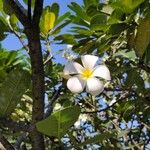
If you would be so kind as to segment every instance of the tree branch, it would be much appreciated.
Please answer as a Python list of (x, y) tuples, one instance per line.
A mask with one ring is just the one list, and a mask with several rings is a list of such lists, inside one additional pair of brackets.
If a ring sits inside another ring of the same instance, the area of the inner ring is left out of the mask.
[(62, 86), (60, 86), (56, 92), (54, 94), (50, 102), (47, 106), (47, 110), (45, 114), (44, 118), (48, 117), (52, 112), (53, 110), (53, 105), (56, 101), (60, 94), (60, 93)]
[(109, 109), (115, 105), (119, 102), (129, 97), (130, 95), (131, 97), (131, 93), (125, 93), (123, 97), (122, 97), (117, 101), (112, 104), (113, 105), (109, 105), (105, 108), (100, 110), (92, 111), (84, 111), (80, 113), (83, 113), (89, 114), (92, 113), (99, 113), (105, 111)]
[(44, 102), (45, 90), (44, 71), (43, 58), (42, 54), (42, 50), (40, 40), (40, 32), (39, 25), (40, 17), (42, 13), (43, 4), (43, 0), (36, 0), (35, 3), (34, 11), (33, 15), (33, 19), (31, 20), (31, 24), (32, 24), (31, 28), (25, 27), (25, 32), (27, 36), (29, 45), (29, 50), (30, 48), (29, 54), (31, 59), (32, 75), (32, 97), (33, 101), (32, 114), (32, 118), (33, 132), (32, 130), (31, 135), (32, 145), (33, 149), (40, 150), (44, 150), (45, 148), (43, 135), (36, 130), (36, 123), (43, 119), (44, 115)]
[(44, 71), (43, 61), (42, 50), (40, 40), (40, 32), (39, 25), (40, 17), (42, 13), (43, 4), (43, 0), (35, 0), (35, 6), (34, 8), (33, 19), (31, 20), (30, 21), (26, 13), (24, 13), (24, 10), (17, 0), (8, 0), (6, 1), (10, 6), (13, 11), (23, 25), (25, 29), (25, 32), (27, 36), (29, 48), (29, 54), (31, 59), (32, 77), (32, 97), (33, 101), (32, 112), (32, 130), (31, 135), (32, 145), (32, 149), (39, 150), (44, 150), (45, 148), (44, 143), (44, 139), (43, 135), (36, 130), (36, 123), (43, 119), (44, 115), (44, 100), (45, 90)]
[(7, 127), (16, 131), (21, 131), (30, 132), (31, 128), (31, 126), (26, 124), (25, 122), (16, 122), (10, 119), (2, 118), (0, 118), (0, 124), (4, 126), (2, 127)]
[(0, 141), (2, 144), (6, 149), (7, 150), (15, 150), (15, 149), (7, 140), (3, 135), (2, 136), (0, 132)]
[(18, 0), (5, 0), (7, 4), (11, 7), (12, 10), (15, 14), (19, 20), (23, 25), (24, 26), (28, 27), (29, 28), (30, 28), (30, 24), (29, 20), (27, 16), (27, 10), (25, 10), (23, 6), (20, 4)]
[(33, 15), (33, 21), (35, 25), (39, 25), (40, 19), (42, 13), (43, 5), (43, 0), (35, 0), (35, 5)]
[(32, 15), (31, 14), (31, 0), (28, 0), (28, 17), (31, 22)]

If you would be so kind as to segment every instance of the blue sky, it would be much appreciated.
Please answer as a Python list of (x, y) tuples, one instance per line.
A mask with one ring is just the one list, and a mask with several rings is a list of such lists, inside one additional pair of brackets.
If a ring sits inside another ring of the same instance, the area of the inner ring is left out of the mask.
[[(83, 0), (44, 0), (44, 5), (50, 5), (55, 2), (59, 4), (60, 8), (59, 16), (60, 15), (61, 15), (65, 13), (65, 12), (69, 10), (70, 9), (66, 6), (72, 2), (75, 2), (81, 5), (83, 2)], [(21, 48), (22, 46), (21, 44), (17, 38), (17, 37), (11, 34), (12, 35), (7, 36), (7, 38), (3, 41), (2, 42), (2, 46), (7, 49), (10, 50), (16, 50)], [(53, 53), (57, 53), (60, 49), (65, 48), (65, 45), (52, 45), (52, 47)], [(64, 58), (63, 60), (60, 55), (56, 55), (56, 62), (60, 62), (60, 63), (64, 62)], [(67, 27), (62, 31), (65, 32), (66, 32), (68, 28)]]

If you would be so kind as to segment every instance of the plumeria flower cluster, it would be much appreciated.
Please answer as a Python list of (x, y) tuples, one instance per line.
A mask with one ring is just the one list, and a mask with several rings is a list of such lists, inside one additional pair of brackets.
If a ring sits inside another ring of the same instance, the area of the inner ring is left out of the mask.
[(98, 78), (102, 78), (106, 80), (110, 80), (111, 78), (109, 69), (104, 65), (97, 65), (98, 57), (93, 55), (83, 55), (85, 56), (81, 56), (81, 59), (82, 65), (77, 62), (69, 62), (64, 68), (63, 72), (65, 76), (70, 76), (70, 77), (67, 82), (67, 86), (70, 91), (74, 93), (79, 93), (85, 90), (86, 90), (86, 92), (96, 96), (97, 95), (98, 95), (104, 90), (104, 86), (103, 82)]

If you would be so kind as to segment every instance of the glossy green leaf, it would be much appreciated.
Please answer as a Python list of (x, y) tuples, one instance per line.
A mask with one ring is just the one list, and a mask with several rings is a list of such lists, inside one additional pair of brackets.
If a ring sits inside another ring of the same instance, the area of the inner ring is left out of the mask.
[(125, 16), (123, 12), (121, 10), (117, 9), (115, 9), (110, 16), (108, 20), (109, 25), (110, 24), (113, 24), (120, 23), (125, 20)]
[(15, 26), (18, 21), (18, 19), (15, 14), (12, 14), (10, 17), (10, 22), (12, 26)]
[(147, 17), (141, 20), (137, 28), (137, 33), (135, 39), (135, 50), (137, 55), (141, 57), (142, 57), (147, 48), (150, 43), (150, 18), (148, 15)]
[(88, 36), (88, 37), (92, 35), (94, 33), (92, 31), (87, 29), (88, 28), (76, 27), (72, 27), (71, 32), (73, 32), (80, 35)]
[(57, 3), (53, 3), (51, 6), (51, 10), (50, 8), (51, 12), (53, 12), (55, 15), (56, 20), (59, 14), (59, 5)]
[(0, 17), (0, 30), (1, 28), (0, 35), (0, 41), (4, 39), (5, 39), (6, 35), (6, 32), (9, 32), (9, 28), (5, 19), (1, 16)]
[(87, 27), (89, 28), (90, 25), (89, 22), (88, 22), (85, 20), (76, 16), (72, 15), (70, 16), (70, 20), (71, 20), (73, 24), (75, 24)]
[(128, 26), (126, 25), (128, 24), (123, 23), (119, 23), (117, 24), (112, 24), (109, 29), (108, 32), (109, 33), (113, 35), (118, 34), (119, 34), (125, 30), (125, 28), (126, 30)]
[(96, 41), (96, 43), (95, 43), (98, 50), (98, 53), (101, 54), (110, 49), (110, 45), (111, 37), (113, 36), (109, 35), (104, 35), (106, 36), (99, 37)]
[(57, 25), (63, 21), (67, 18), (69, 18), (70, 14), (70, 12), (66, 12), (66, 13), (58, 17), (56, 21), (55, 25)]
[(70, 23), (70, 20), (66, 21), (55, 28), (50, 34), (53, 35), (57, 35), (59, 32), (60, 34), (60, 32), (64, 27)]
[(77, 14), (75, 15), (79, 18), (82, 18), (83, 20), (90, 21), (90, 17), (87, 16), (89, 15), (87, 15), (85, 10), (83, 10), (85, 9), (81, 7), (81, 6), (74, 2), (71, 2), (71, 5), (68, 5), (69, 8)]
[(36, 126), (39, 132), (40, 132), (46, 135), (56, 137), (60, 139), (63, 135), (65, 135), (67, 131), (77, 120), (80, 114), (80, 108), (77, 106), (72, 106), (70, 107), (64, 108), (64, 109), (54, 113), (49, 117), (37, 123)]
[(0, 3), (0, 11), (2, 11), (3, 7), (3, 1), (1, 0)]
[(6, 14), (10, 15), (14, 13), (10, 6), (7, 4), (6, 0), (1, 0), (3, 3), (3, 10)]
[(109, 27), (106, 25), (107, 19), (107, 15), (103, 14), (100, 14), (93, 16), (90, 23), (91, 27), (91, 29), (96, 30), (105, 30)]
[(21, 100), (22, 96), (29, 87), (30, 83), (30, 76), (28, 72), (23, 70), (14, 70), (9, 73), (5, 80), (2, 84), (1, 88), (0, 89), (0, 104), (1, 102), (0, 109), (0, 116), (6, 116), (11, 114), (17, 105), (20, 100)]
[(137, 86), (137, 90), (143, 90), (144, 88), (144, 82), (141, 76), (140, 77), (140, 73), (137, 72), (136, 69), (132, 69), (126, 72), (128, 73), (127, 78), (125, 82), (125, 86), (128, 87), (133, 87), (131, 86), (136, 85)]
[[(150, 64), (150, 42), (149, 45), (148, 45), (146, 50), (144, 54), (144, 61), (146, 64)], [(148, 70), (148, 69), (147, 68), (147, 70)]]
[(137, 57), (136, 56), (135, 52), (133, 50), (131, 51), (123, 50), (119, 50), (118, 52), (113, 55), (113, 57), (115, 57), (119, 56), (124, 57), (130, 60), (135, 61)]
[(85, 8), (86, 7), (87, 8), (91, 5), (98, 5), (99, 4), (99, 0), (83, 0)]
[(89, 39), (83, 39), (79, 41), (78, 40), (78, 44), (73, 46), (73, 51), (79, 53), (80, 54), (84, 54), (91, 53), (95, 48), (95, 42)]
[(66, 44), (64, 43), (69, 44), (75, 44), (76, 42), (73, 35), (69, 34), (63, 34), (58, 36), (53, 40), (60, 41), (60, 42), (58, 43), (63, 44), (61, 43)]
[(118, 0), (113, 3), (112, 4), (113, 7), (117, 9), (119, 9), (123, 12), (129, 14), (127, 13), (132, 13), (140, 4), (144, 2), (144, 0)]
[(87, 15), (91, 17), (93, 17), (95, 15), (99, 14), (100, 12), (98, 5), (89, 5), (89, 6), (86, 11)]

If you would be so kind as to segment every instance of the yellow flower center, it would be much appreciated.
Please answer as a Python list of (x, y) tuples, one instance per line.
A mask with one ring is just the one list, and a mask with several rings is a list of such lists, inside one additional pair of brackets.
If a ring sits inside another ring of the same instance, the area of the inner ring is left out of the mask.
[(93, 71), (91, 69), (87, 68), (86, 69), (85, 68), (81, 74), (82, 77), (86, 79), (90, 78), (91, 76), (92, 78)]

